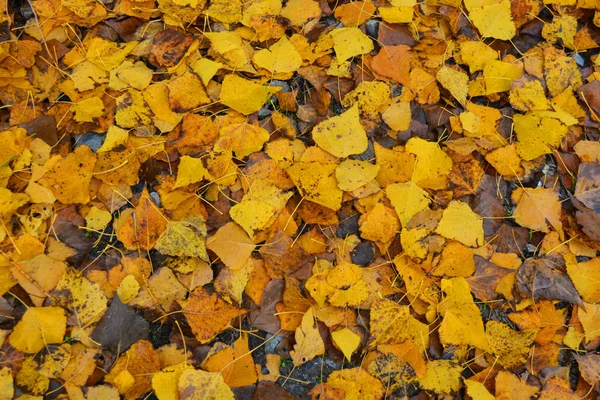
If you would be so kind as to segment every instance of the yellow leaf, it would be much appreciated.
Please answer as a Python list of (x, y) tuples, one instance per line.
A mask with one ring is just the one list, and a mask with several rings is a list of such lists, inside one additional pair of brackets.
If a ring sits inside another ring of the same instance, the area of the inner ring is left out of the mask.
[(324, 342), (320, 335), (319, 331), (312, 308), (309, 309), (302, 318), (301, 325), (296, 330), (295, 337), (296, 343), (293, 350), (289, 352), (296, 367), (297, 367), (311, 360), (317, 356), (324, 354), (325, 350)]
[(452, 168), (452, 161), (440, 147), (437, 143), (427, 141), (417, 137), (413, 137), (406, 143), (406, 150), (416, 156), (416, 163), (414, 166), (414, 171), (411, 178), (413, 182), (422, 188), (427, 189), (443, 189), (447, 187), (447, 177)]
[(78, 322), (83, 326), (100, 319), (107, 307), (107, 299), (99, 284), (90, 281), (80, 272), (72, 268), (68, 268), (64, 273), (53, 291), (54, 295), (54, 302), (73, 312)]
[(318, 2), (311, 0), (288, 0), (281, 11), (281, 16), (289, 20), (293, 26), (303, 27), (303, 32), (308, 32), (318, 21), (322, 12)]
[(53, 193), (59, 201), (65, 204), (74, 204), (72, 203), (84, 204), (89, 202), (89, 189), (96, 160), (95, 154), (86, 146), (79, 146), (71, 153), (66, 157), (58, 161), (38, 182), (42, 185), (51, 189)]
[(440, 84), (452, 94), (460, 104), (464, 105), (466, 102), (468, 91), (468, 76), (466, 73), (444, 66), (437, 72), (436, 77)]
[(207, 243), (207, 248), (214, 252), (228, 268), (237, 270), (243, 267), (254, 250), (255, 246), (253, 242), (248, 236), (246, 232), (235, 223), (229, 222), (221, 227), (214, 236), (209, 239)]
[(74, 120), (78, 122), (93, 122), (94, 118), (98, 118), (104, 114), (104, 104), (100, 98), (96, 97), (93, 97), (80, 101), (74, 104), (74, 111), (75, 113)]
[(357, 104), (361, 115), (380, 121), (380, 114), (389, 107), (391, 91), (390, 87), (387, 83), (376, 81), (363, 81), (357, 85), (356, 88), (344, 96), (341, 103), (344, 108), (350, 108), (355, 104)]
[(313, 267), (313, 273), (306, 283), (306, 287), (310, 294), (317, 302), (320, 306), (324, 305), (326, 298), (333, 306), (351, 306), (356, 307), (369, 298), (369, 289), (364, 279), (364, 271), (357, 265), (346, 262), (341, 262), (334, 267), (325, 261), (317, 261)]
[(462, 367), (456, 364), (451, 360), (432, 360), (427, 365), (427, 371), (425, 376), (419, 380), (421, 387), (427, 390), (431, 390), (439, 394), (450, 394), (459, 390), (461, 386), (461, 379)]
[(186, 369), (181, 374), (178, 382), (179, 394), (179, 399), (184, 400), (234, 400), (235, 398), (233, 393), (229, 387), (225, 382), (220, 372), (208, 372), (200, 370)]
[(138, 42), (132, 41), (120, 44), (113, 41), (98, 36), (94, 37), (86, 43), (87, 50), (86, 55), (86, 60), (93, 63), (100, 68), (109, 71), (114, 69), (121, 65), (127, 56), (136, 46)]
[(103, 144), (97, 152), (99, 153), (113, 150), (118, 147), (126, 146), (129, 136), (128, 131), (120, 128), (112, 124), (109, 128), (106, 134), (106, 137)]
[(59, 307), (32, 307), (28, 308), (21, 319), (14, 328), (8, 339), (9, 343), (16, 349), (25, 353), (36, 353), (44, 348), (48, 344), (62, 343), (65, 334), (67, 318), (63, 309)]
[(285, 35), (277, 42), (267, 49), (262, 49), (254, 53), (253, 58), (254, 64), (259, 68), (263, 68), (274, 74), (289, 73), (297, 71), (302, 65), (302, 58), (295, 48), (289, 41)]
[(373, 50), (374, 46), (372, 40), (367, 36), (357, 27), (352, 27), (348, 28), (335, 28), (330, 34), (333, 41), (333, 45), (338, 61), (344, 61), (356, 56), (369, 53)]
[(364, 239), (375, 242), (384, 254), (392, 241), (400, 230), (400, 223), (396, 214), (393, 210), (385, 206), (381, 203), (377, 203), (371, 211), (362, 215), (359, 220), (360, 236)]
[(444, 211), (441, 219), (436, 230), (437, 233), (449, 239), (453, 239), (458, 241), (469, 247), (479, 247), (484, 245), (484, 239), (483, 220), (479, 215), (472, 211), (468, 204), (457, 200), (453, 200)]
[(593, 258), (587, 261), (581, 262), (575, 264), (567, 263), (567, 271), (569, 276), (578, 292), (584, 301), (588, 303), (597, 303), (600, 299), (600, 258)]
[(189, 111), (194, 109), (202, 105), (208, 104), (212, 102), (206, 91), (202, 82), (198, 76), (192, 72), (187, 71), (181, 76), (175, 78), (166, 84), (169, 90), (169, 105), (172, 110), (178, 113)]
[(251, 259), (241, 268), (236, 270), (229, 268), (222, 269), (217, 277), (214, 281), (214, 288), (226, 299), (231, 298), (239, 304), (242, 304), (242, 296), (250, 278), (250, 275), (254, 269), (255, 265), (255, 259)]
[(108, 224), (112, 219), (111, 213), (105, 210), (100, 209), (96, 206), (92, 206), (85, 218), (86, 223), (86, 227), (98, 231), (102, 231)]
[(472, 22), (479, 30), (483, 37), (489, 37), (501, 40), (511, 40), (516, 34), (516, 27), (512, 19), (511, 8), (511, 4), (510, 0), (496, 0), (494, 1), (488, 1), (480, 7), (472, 8), (467, 7), (469, 10), (469, 18)]
[(257, 111), (262, 107), (272, 94), (278, 92), (281, 88), (279, 87), (265, 86), (243, 78), (230, 74), (223, 79), (220, 95), (220, 99), (221, 103), (245, 115), (251, 114)]
[(236, 23), (240, 21), (242, 17), (242, 2), (239, 0), (227, 1), (229, 0), (213, 0), (208, 8), (203, 13), (215, 20), (216, 20), (225, 24), (232, 24)]
[(131, 87), (137, 90), (144, 90), (150, 85), (153, 75), (153, 71), (142, 61), (133, 62), (129, 60), (125, 60), (118, 68), (110, 71), (110, 76), (109, 87), (116, 90), (123, 90), (129, 87)]
[(483, 383), (475, 381), (467, 378), (464, 382), (467, 388), (467, 393), (472, 399), (477, 400), (495, 400), (495, 396), (491, 395)]
[(486, 328), (486, 334), (491, 351), (496, 355), (498, 363), (508, 369), (516, 368), (526, 362), (532, 344), (538, 330), (530, 330), (519, 332), (512, 329), (509, 326), (497, 321), (487, 321)]
[(477, 41), (466, 41), (460, 44), (460, 53), (463, 63), (468, 65), (471, 73), (482, 70), (488, 61), (497, 60), (498, 58), (498, 53), (484, 42), (476, 40)]
[(375, 301), (371, 306), (370, 312), (371, 324), (371, 334), (374, 338), (373, 345), (402, 343), (409, 341), (417, 345), (420, 353), (422, 353), (429, 347), (429, 327), (412, 316), (410, 307), (405, 305), (400, 305), (393, 301), (384, 298)]
[(337, 157), (347, 157), (354, 154), (359, 154), (367, 150), (368, 142), (365, 130), (360, 123), (358, 105), (356, 104), (343, 113), (320, 123), (313, 128), (312, 135), (313, 139), (318, 146)]
[(343, 160), (336, 168), (335, 173), (338, 189), (345, 191), (353, 191), (363, 186), (372, 181), (376, 177), (380, 167), (372, 164), (366, 161), (352, 160)]
[(278, 214), (282, 211), (292, 194), (291, 192), (285, 193), (265, 179), (256, 179), (249, 188), (247, 194), (243, 197), (241, 202), (233, 206), (230, 210), (231, 219), (239, 225), (248, 233), (250, 237), (254, 237), (255, 232), (263, 230), (272, 225)]
[(428, 252), (428, 246), (425, 240), (431, 232), (431, 229), (419, 228), (409, 229), (405, 228), (401, 232), (401, 244), (406, 254), (412, 258), (424, 260), (427, 256)]
[(342, 352), (348, 361), (350, 362), (351, 357), (358, 347), (361, 341), (360, 336), (355, 333), (351, 330), (347, 328), (343, 328), (336, 331), (331, 332), (333, 342)]
[(225, 126), (219, 131), (219, 138), (215, 144), (215, 150), (224, 149), (231, 149), (238, 158), (242, 159), (253, 153), (261, 150), (264, 144), (270, 137), (269, 132), (264, 128), (254, 125), (246, 123), (238, 123)]
[(443, 317), (439, 330), (440, 339), (443, 344), (462, 345), (471, 345), (483, 350), (488, 350), (489, 346), (485, 334), (482, 318), (478, 307), (474, 304), (469, 285), (465, 279), (461, 277), (449, 279), (442, 279), (441, 289), (445, 292), (446, 297), (438, 306), (438, 310)]
[(343, 399), (348, 400), (381, 400), (384, 398), (385, 388), (381, 382), (372, 376), (361, 367), (334, 371), (328, 376), (326, 384), (335, 388), (339, 388), (343, 390)]
[[(151, 121), (151, 112), (144, 99), (144, 94), (134, 89), (130, 89), (125, 93), (116, 99), (117, 107), (117, 111), (115, 117), (116, 124), (123, 128), (135, 128), (141, 125), (148, 125)], [(165, 85), (159, 85), (163, 87)]]
[(513, 119), (514, 123), (514, 129), (518, 140), (516, 143), (518, 153), (523, 159), (529, 161), (546, 154), (551, 154), (555, 148), (558, 148), (562, 139), (566, 134), (568, 130), (568, 126), (576, 124), (577, 120), (565, 113), (552, 112), (548, 111), (534, 111), (523, 115), (515, 115)]
[(557, 193), (553, 189), (539, 188), (524, 188), (518, 187), (512, 194), (512, 201), (517, 204), (513, 214), (516, 223), (526, 228), (548, 232), (549, 225), (558, 230), (562, 230), (561, 216), (562, 206)]
[(455, 277), (460, 276), (465, 278), (470, 276), (474, 273), (476, 269), (473, 250), (456, 241), (449, 241), (443, 249), (439, 262), (434, 267), (432, 271), (432, 275), (437, 276), (444, 276)]
[(121, 301), (125, 304), (129, 303), (132, 300), (138, 295), (140, 289), (140, 285), (137, 281), (134, 275), (126, 275), (121, 282), (117, 288), (116, 293)]
[(208, 85), (208, 84), (218, 71), (220, 69), (224, 66), (222, 63), (214, 61), (208, 58), (202, 58), (195, 62), (193, 67), (193, 71), (201, 78), (204, 85)]
[(512, 144), (498, 148), (486, 154), (485, 158), (496, 170), (499, 174), (508, 179), (512, 179), (516, 177), (520, 177), (524, 174), (524, 170), (521, 164), (521, 159), (518, 154), (516, 146), (513, 142)]
[(491, 94), (508, 91), (511, 89), (513, 81), (520, 78), (522, 75), (522, 70), (517, 66), (515, 64), (493, 60), (486, 64), (483, 70), (483, 75), (485, 83), (485, 94)]
[(177, 177), (173, 189), (178, 188), (202, 181), (208, 174), (208, 172), (205, 167), (201, 158), (194, 158), (186, 155), (181, 157), (177, 172)]
[(402, 226), (406, 226), (414, 215), (428, 207), (430, 200), (428, 193), (422, 189), (410, 180), (409, 182), (399, 183), (395, 183), (387, 186), (386, 193), (398, 215)]
[(193, 370), (194, 368), (190, 365), (186, 363), (181, 363), (176, 365), (165, 368), (161, 371), (155, 373), (152, 377), (152, 389), (154, 390), (155, 394), (159, 400), (179, 400), (179, 390), (178, 385), (179, 379), (182, 373), (187, 370)]
[(130, 305), (138, 306), (151, 309), (160, 308), (165, 311), (168, 311), (175, 300), (180, 300), (185, 297), (187, 292), (185, 287), (179, 281), (169, 267), (161, 267), (155, 271), (142, 288), (134, 299), (129, 302)]
[(0, 371), (0, 400), (10, 400), (13, 398), (14, 394), (13, 378), (11, 370), (9, 367), (3, 367)]
[(336, 164), (324, 164), (316, 162), (305, 163), (301, 162), (293, 165), (286, 171), (302, 195), (308, 200), (333, 210), (340, 210), (343, 192), (338, 188), (335, 176)]
[(409, 102), (397, 102), (390, 105), (382, 115), (383, 120), (388, 126), (394, 130), (399, 131), (403, 131), (409, 129), (410, 124), (412, 116)]
[(531, 111), (542, 111), (550, 109), (550, 104), (546, 97), (544, 88), (539, 80), (524, 82), (522, 87), (517, 86), (513, 86), (510, 93), (509, 99), (512, 106), (517, 109), (524, 112)]

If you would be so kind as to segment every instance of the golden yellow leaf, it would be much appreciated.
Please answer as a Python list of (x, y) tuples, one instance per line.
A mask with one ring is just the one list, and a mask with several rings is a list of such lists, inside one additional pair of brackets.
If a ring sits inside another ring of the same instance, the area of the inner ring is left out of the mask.
[(461, 388), (461, 379), (462, 367), (451, 360), (432, 360), (427, 365), (427, 372), (425, 376), (419, 380), (420, 385), (427, 390), (431, 390), (439, 394), (450, 394), (457, 391)]
[(235, 398), (233, 393), (229, 387), (225, 382), (222, 375), (218, 372), (208, 372), (200, 370), (186, 369), (181, 374), (178, 381), (179, 395), (179, 400), (234, 400)]
[(442, 86), (450, 92), (459, 103), (464, 105), (466, 103), (468, 90), (468, 76), (466, 73), (444, 66), (437, 72), (436, 77)]
[(445, 154), (437, 143), (424, 140), (418, 137), (413, 137), (406, 143), (406, 150), (416, 156), (416, 163), (414, 166), (414, 171), (411, 178), (412, 181), (422, 188), (427, 189), (439, 189), (446, 188), (447, 184), (447, 177), (452, 168), (452, 161), (449, 156)]
[(254, 64), (259, 68), (263, 68), (273, 74), (290, 73), (297, 71), (302, 65), (302, 58), (295, 48), (289, 41), (285, 35), (278, 41), (269, 47), (269, 49), (262, 49), (254, 53), (253, 58)]
[(444, 248), (438, 263), (434, 267), (431, 274), (435, 276), (464, 277), (469, 277), (475, 272), (476, 268), (474, 260), (474, 254), (473, 250), (456, 241), (449, 241)]
[(481, 41), (476, 40), (474, 41), (465, 41), (460, 44), (460, 53), (463, 63), (468, 65), (471, 73), (482, 70), (488, 61), (497, 60), (498, 58), (498, 53), (488, 45)]
[(484, 245), (483, 219), (469, 207), (469, 205), (458, 200), (452, 200), (444, 211), (441, 219), (436, 230), (437, 233), (449, 239), (454, 239), (467, 246), (472, 247), (479, 247)]
[(345, 191), (353, 191), (363, 186), (372, 181), (376, 177), (380, 167), (365, 161), (355, 160), (345, 160), (337, 165), (335, 173), (338, 189)]
[(312, 307), (302, 317), (301, 325), (296, 330), (295, 337), (296, 343), (293, 350), (289, 352), (296, 367), (301, 365), (311, 360), (317, 356), (324, 354), (325, 350), (323, 339), (321, 338)]
[(511, 89), (513, 81), (520, 78), (522, 75), (522, 70), (517, 66), (512, 63), (493, 60), (486, 63), (486, 64), (483, 70), (483, 74), (485, 85), (485, 93), (490, 94), (508, 91)]
[(300, 192), (306, 199), (330, 209), (335, 210), (339, 210), (341, 206), (343, 192), (338, 188), (335, 176), (336, 164), (324, 164), (317, 162), (298, 162), (286, 170), (288, 174)]
[(385, 388), (379, 380), (373, 377), (361, 367), (339, 370), (332, 372), (327, 379), (327, 385), (344, 390), (343, 398), (347, 400), (381, 400), (384, 398)]
[(395, 237), (400, 231), (400, 222), (395, 212), (381, 203), (377, 203), (371, 211), (362, 215), (359, 220), (360, 234), (362, 238), (375, 242), (383, 253), (385, 252)]
[(104, 114), (104, 104), (100, 98), (96, 97), (93, 97), (80, 101), (74, 104), (74, 109), (75, 115), (74, 119), (78, 122), (93, 122), (94, 118), (98, 118)]
[(399, 131), (403, 131), (409, 129), (411, 121), (412, 116), (409, 102), (397, 102), (393, 103), (383, 112), (382, 117), (384, 121), (388, 126), (394, 130)]
[(231, 74), (224, 77), (220, 94), (220, 99), (221, 103), (245, 115), (252, 114), (260, 109), (271, 95), (279, 91), (280, 87), (265, 86), (243, 78)]
[(63, 309), (59, 307), (29, 307), (8, 338), (9, 343), (16, 349), (25, 353), (36, 353), (49, 344), (62, 343), (65, 334), (67, 318)]
[(578, 292), (584, 301), (590, 303), (597, 303), (600, 299), (600, 258), (592, 258), (590, 260), (573, 264), (574, 263), (567, 263), (567, 271), (569, 276)]
[(181, 257), (181, 256), (192, 257), (197, 257), (205, 261), (209, 261), (208, 255), (206, 251), (206, 224), (203, 216), (199, 215), (179, 221), (171, 221), (167, 224), (166, 229), (162, 232), (155, 245), (155, 249), (166, 255)]
[(13, 378), (11, 370), (9, 367), (3, 367), (0, 371), (0, 400), (10, 400), (13, 398), (14, 394)]
[(487, 321), (486, 328), (486, 334), (489, 344), (490, 349), (495, 355), (499, 364), (509, 369), (522, 365), (526, 360), (537, 331), (533, 330), (524, 331), (520, 332), (512, 330), (509, 326), (497, 321)]
[(474, 304), (469, 285), (465, 279), (461, 277), (442, 280), (441, 288), (445, 292), (446, 297), (438, 306), (438, 310), (443, 317), (439, 330), (440, 339), (443, 344), (464, 345), (471, 345), (483, 350), (489, 350), (489, 345), (484, 330), (482, 318), (478, 307)]
[(175, 78), (167, 84), (169, 91), (169, 105), (172, 110), (179, 113), (189, 111), (203, 105), (211, 103), (212, 101), (208, 95), (201, 80), (195, 73), (187, 71), (181, 76)]
[(53, 193), (59, 201), (65, 204), (71, 204), (75, 203), (84, 204), (89, 202), (89, 189), (96, 160), (95, 154), (86, 146), (79, 146), (65, 158), (59, 160), (38, 182), (42, 185), (51, 189)]
[(491, 394), (487, 389), (483, 383), (475, 381), (471, 379), (465, 379), (464, 382), (467, 388), (467, 394), (472, 398), (478, 400), (495, 400), (496, 397)]
[(137, 44), (136, 40), (120, 44), (104, 38), (97, 36), (86, 43), (87, 47), (86, 60), (93, 63), (104, 70), (109, 71), (114, 69), (121, 65), (127, 56), (134, 48)]
[(78, 322), (82, 325), (86, 325), (92, 322), (100, 319), (107, 307), (107, 299), (101, 288), (97, 283), (93, 283), (84, 277), (82, 273), (72, 268), (68, 268), (63, 274), (53, 292), (54, 296), (54, 302), (73, 312)]
[(131, 60), (125, 60), (119, 67), (110, 71), (110, 76), (109, 87), (110, 87), (116, 90), (123, 90), (129, 87), (131, 87), (137, 90), (144, 90), (150, 85), (153, 75), (153, 71), (149, 68), (146, 65), (143, 61), (132, 62)]
[[(511, 4), (510, 0), (494, 0), (492, 1), (469, 1), (465, 3), (469, 11), (469, 18), (472, 22), (479, 30), (483, 37), (490, 37), (501, 40), (511, 40), (516, 34), (516, 27), (513, 21), (511, 11)], [(469, 7), (469, 4), (475, 4), (480, 2), (479, 7)]]
[(229, 149), (233, 151), (238, 158), (242, 159), (253, 153), (261, 150), (264, 144), (269, 138), (269, 132), (263, 128), (258, 126), (246, 123), (239, 123), (226, 126), (220, 129), (219, 138), (215, 144), (215, 149)]
[(183, 299), (187, 293), (185, 287), (179, 282), (169, 267), (161, 267), (155, 271), (142, 287), (137, 296), (128, 303), (131, 305), (136, 305), (141, 307), (153, 309), (159, 307), (166, 312), (170, 311), (170, 307), (173, 301)]
[(308, 32), (313, 26), (317, 24), (322, 12), (317, 1), (309, 0), (289, 0), (285, 5), (281, 11), (281, 16), (288, 19), (293, 26), (303, 27), (304, 32)]
[(347, 328), (342, 328), (342, 329), (331, 332), (333, 342), (342, 352), (348, 361), (350, 361), (352, 355), (357, 349), (360, 344), (361, 340), (360, 336), (351, 330)]
[(422, 189), (410, 180), (409, 182), (391, 184), (386, 187), (386, 193), (398, 215), (402, 226), (406, 226), (414, 215), (428, 207), (430, 200), (428, 193)]
[(178, 384), (181, 374), (186, 370), (193, 370), (194, 368), (190, 365), (184, 362), (182, 363), (167, 367), (156, 373), (152, 376), (152, 388), (159, 400), (179, 400), (179, 391)]
[(374, 47), (372, 40), (362, 32), (359, 28), (353, 27), (347, 28), (335, 28), (330, 34), (333, 41), (333, 45), (338, 61), (344, 61), (356, 56), (369, 53)]
[(198, 158), (194, 158), (186, 155), (181, 157), (177, 172), (176, 180), (173, 188), (177, 188), (186, 186), (190, 184), (202, 181), (208, 174), (208, 172), (204, 166), (202, 159)]
[(514, 129), (518, 140), (516, 144), (519, 155), (525, 160), (532, 160), (545, 154), (549, 154), (560, 145), (560, 141), (567, 132), (569, 126), (577, 123), (577, 120), (565, 113), (552, 112), (548, 111), (539, 111), (535, 112), (530, 112), (524, 115), (514, 115)]
[(221, 227), (214, 236), (207, 240), (207, 248), (214, 252), (221, 260), (225, 265), (232, 269), (237, 270), (244, 266), (255, 248), (254, 242), (248, 236), (246, 232), (235, 223), (229, 222)]
[(371, 334), (374, 339), (373, 345), (388, 344), (397, 344), (409, 341), (417, 345), (420, 354), (426, 350), (429, 344), (429, 327), (411, 315), (410, 306), (400, 305), (393, 301), (384, 298), (376, 301), (371, 306), (370, 314), (371, 322)]
[(339, 115), (322, 122), (313, 128), (312, 135), (313, 139), (321, 148), (337, 157), (347, 157), (354, 154), (360, 154), (366, 150), (368, 143), (366, 133), (360, 122), (358, 108), (358, 104), (354, 104), (350, 109)]
[(517, 205), (513, 213), (514, 218), (516, 223), (526, 228), (548, 232), (550, 226), (560, 231), (562, 228), (561, 218), (562, 206), (559, 200), (558, 193), (552, 189), (540, 188), (522, 188), (518, 187), (512, 194), (512, 199)]

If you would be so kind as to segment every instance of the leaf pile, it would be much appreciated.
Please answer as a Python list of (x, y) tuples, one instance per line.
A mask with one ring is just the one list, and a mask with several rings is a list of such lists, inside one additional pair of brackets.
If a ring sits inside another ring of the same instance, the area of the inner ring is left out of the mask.
[(571, 399), (599, 396), (600, 358), (600, 3), (596, 0), (384, 0), (369, 1), (281, 0), (18, 0), (0, 4), (0, 399), (138, 399), (153, 395), (160, 400), (257, 398), (372, 399), (394, 398)]

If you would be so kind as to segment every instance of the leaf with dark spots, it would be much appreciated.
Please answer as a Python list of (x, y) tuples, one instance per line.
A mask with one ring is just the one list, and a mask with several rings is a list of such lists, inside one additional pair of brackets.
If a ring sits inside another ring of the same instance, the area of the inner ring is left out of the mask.
[(182, 33), (171, 29), (167, 29), (156, 34), (151, 48), (151, 52), (157, 64), (162, 67), (172, 67), (176, 65), (185, 54), (194, 39), (193, 38)]
[(566, 273), (562, 271), (562, 266), (547, 258), (530, 258), (522, 264), (517, 273), (517, 286), (525, 296), (531, 298), (535, 301), (542, 300), (555, 300), (566, 301), (572, 304), (583, 305), (583, 302), (572, 282)]
[(350, 253), (352, 259), (352, 263), (362, 266), (366, 266), (372, 262), (375, 255), (373, 247), (370, 242), (365, 241), (358, 244)]
[(130, 308), (127, 305), (123, 304), (116, 294), (109, 308), (96, 327), (92, 334), (92, 339), (101, 344), (102, 346), (118, 353), (126, 351), (135, 343), (140, 340), (148, 338), (149, 328), (149, 323), (142, 317), (138, 315)]
[(582, 163), (579, 167), (579, 171), (577, 177), (576, 189), (574, 195), (579, 200), (586, 206), (595, 212), (600, 214), (600, 165), (594, 161), (589, 163)]

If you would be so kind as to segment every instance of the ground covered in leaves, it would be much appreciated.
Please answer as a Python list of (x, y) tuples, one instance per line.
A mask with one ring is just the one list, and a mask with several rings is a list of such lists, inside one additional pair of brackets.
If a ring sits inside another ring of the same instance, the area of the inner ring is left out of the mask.
[(13, 0), (0, 5), (0, 399), (294, 399), (460, 398), (481, 400), (597, 398), (600, 394), (600, 85), (600, 2), (596, 0), (341, 0)]

